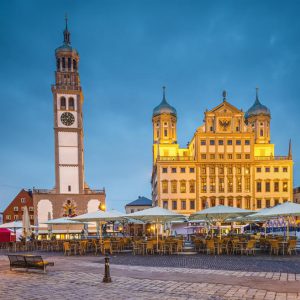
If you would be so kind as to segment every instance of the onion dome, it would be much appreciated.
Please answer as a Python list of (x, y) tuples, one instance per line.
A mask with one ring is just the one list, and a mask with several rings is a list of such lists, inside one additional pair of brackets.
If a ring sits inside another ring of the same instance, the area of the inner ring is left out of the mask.
[(74, 48), (72, 48), (70, 38), (70, 33), (68, 29), (68, 21), (67, 17), (65, 18), (66, 26), (64, 32), (63, 31), (64, 39), (63, 44), (55, 50), (56, 54), (58, 52), (73, 52), (77, 53), (77, 50)]
[(163, 98), (160, 104), (154, 108), (153, 113), (153, 117), (164, 113), (169, 114), (176, 116), (177, 116), (177, 113), (175, 108), (170, 105), (169, 104), (166, 99), (165, 94), (165, 87), (163, 87)]
[(258, 95), (258, 88), (256, 88), (256, 99), (254, 103), (245, 114), (245, 118), (248, 119), (249, 117), (261, 115), (269, 116), (269, 117), (271, 116), (271, 112), (270, 112), (269, 108), (262, 104), (261, 103), (259, 100)]

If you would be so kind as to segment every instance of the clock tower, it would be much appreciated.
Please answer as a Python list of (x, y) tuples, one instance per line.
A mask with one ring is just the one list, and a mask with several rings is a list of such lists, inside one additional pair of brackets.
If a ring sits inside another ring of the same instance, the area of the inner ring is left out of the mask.
[(55, 83), (52, 87), (54, 119), (55, 166), (55, 184), (53, 189), (33, 189), (33, 201), (36, 214), (36, 224), (42, 224), (50, 218), (71, 217), (100, 209), (105, 209), (105, 189), (91, 189), (85, 181), (84, 171), (83, 120), (83, 114), (82, 110), (83, 102), (83, 96), (79, 73), (79, 55), (76, 49), (71, 46), (70, 33), (68, 29), (67, 18), (65, 28), (63, 35), (63, 44), (55, 50), (56, 69), (55, 72)]
[(83, 97), (79, 75), (79, 55), (76, 49), (72, 48), (70, 38), (70, 33), (68, 29), (67, 18), (66, 25), (63, 35), (64, 36), (63, 45), (56, 49), (55, 53), (56, 59), (55, 84), (52, 87), (54, 106), (54, 122), (55, 144), (55, 184), (57, 193), (68, 194), (79, 194), (83, 192), (84, 186), (84, 170), (83, 147), (83, 124), (82, 111)]

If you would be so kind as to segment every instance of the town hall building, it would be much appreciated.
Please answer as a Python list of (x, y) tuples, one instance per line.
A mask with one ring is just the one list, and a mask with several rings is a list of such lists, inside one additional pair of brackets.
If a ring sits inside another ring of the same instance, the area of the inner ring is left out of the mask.
[(38, 225), (51, 218), (70, 217), (105, 208), (105, 189), (94, 190), (89, 188), (85, 181), (84, 152), (83, 113), (82, 109), (84, 100), (79, 73), (79, 53), (71, 46), (70, 35), (66, 19), (66, 27), (63, 33), (64, 39), (63, 44), (55, 50), (56, 63), (55, 82), (52, 86), (53, 102), (53, 110), (55, 150), (55, 187), (52, 189), (33, 189), (33, 197), (34, 211), (36, 212)]
[(237, 108), (228, 102), (226, 92), (223, 93), (223, 101), (216, 107), (204, 112), (204, 123), (198, 127), (186, 148), (180, 148), (177, 142), (177, 110), (167, 102), (164, 88), (162, 102), (154, 108), (152, 117), (153, 129), (153, 156), (152, 187), (152, 197), (153, 205), (162, 207), (188, 215), (205, 208), (220, 205), (225, 205), (254, 210), (270, 207), (293, 199), (293, 166), (291, 141), (287, 150), (287, 154), (282, 156), (275, 155), (275, 146), (271, 141), (271, 111), (260, 102), (257, 89), (255, 103), (245, 112)]

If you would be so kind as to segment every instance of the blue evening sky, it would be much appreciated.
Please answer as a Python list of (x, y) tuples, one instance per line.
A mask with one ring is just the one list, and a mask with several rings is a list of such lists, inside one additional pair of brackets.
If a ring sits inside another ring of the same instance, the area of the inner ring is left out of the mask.
[(54, 155), (53, 108), (51, 86), (54, 82), (55, 59), (53, 50), (62, 44), (65, 11), (68, 13), (72, 44), (80, 53), (80, 74), (84, 95), (84, 133), (86, 182), (93, 188), (106, 188), (108, 208), (123, 209), (124, 204), (135, 199), (140, 195), (151, 197), (150, 183), (152, 163), (152, 109), (161, 102), (163, 85), (167, 85), (167, 99), (178, 111), (178, 141), (184, 147), (198, 126), (202, 124), (205, 108), (211, 109), (222, 101), (222, 90), (228, 90), (228, 101), (239, 108), (247, 109), (254, 103), (256, 85), (260, 87), (260, 101), (270, 108), (272, 114), (271, 137), (276, 146), (276, 155), (287, 155), (288, 141), (292, 137), (295, 166), (294, 186), (300, 185), (299, 162), (300, 141), (299, 137), (300, 57), (300, 1), (198, 1), (162, 1), (130, 0), (84, 1), (21, 1), (5, 0), (0, 2), (0, 88), (1, 98), (0, 139), (0, 212), (22, 188), (52, 188), (54, 184)]

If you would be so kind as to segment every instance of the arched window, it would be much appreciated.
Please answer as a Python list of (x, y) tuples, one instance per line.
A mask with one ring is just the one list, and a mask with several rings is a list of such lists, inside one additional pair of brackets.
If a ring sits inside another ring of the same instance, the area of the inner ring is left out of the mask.
[(77, 70), (77, 63), (75, 59), (73, 61), (73, 70)]
[(71, 70), (71, 58), (68, 58), (68, 69)]
[(65, 57), (63, 57), (62, 60), (62, 68), (65, 69), (66, 67)]
[(65, 108), (66, 110), (66, 98), (65, 97), (61, 97), (60, 100), (60, 108), (64, 110)]
[(60, 58), (57, 58), (57, 70), (60, 70)]
[(260, 135), (262, 138), (263, 134), (263, 129), (260, 129)]
[(69, 103), (68, 102), (69, 106), (69, 110), (74, 110), (75, 109), (74, 104), (74, 98), (72, 97), (68, 99)]

